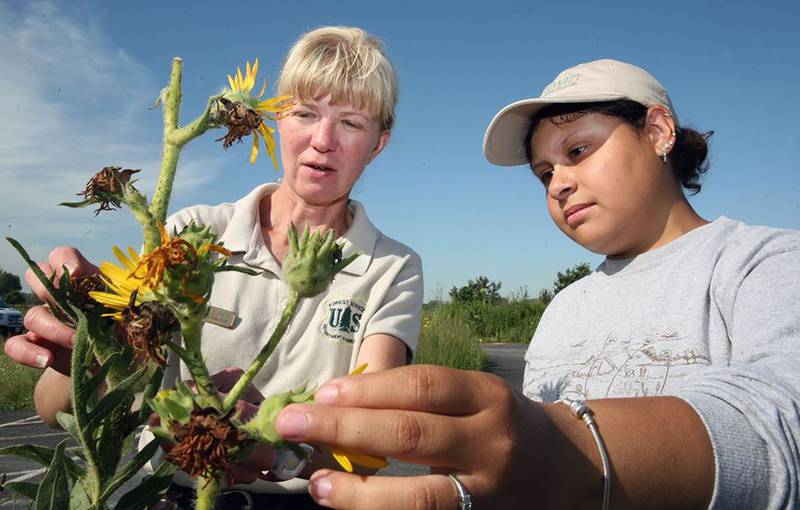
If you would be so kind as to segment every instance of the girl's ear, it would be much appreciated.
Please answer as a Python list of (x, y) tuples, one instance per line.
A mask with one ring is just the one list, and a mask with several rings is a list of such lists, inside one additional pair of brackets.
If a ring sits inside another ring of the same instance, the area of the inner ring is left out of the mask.
[(668, 109), (661, 105), (654, 105), (649, 108), (645, 117), (645, 131), (652, 144), (657, 157), (665, 161), (667, 156), (674, 146), (676, 133), (675, 130), (675, 121)]

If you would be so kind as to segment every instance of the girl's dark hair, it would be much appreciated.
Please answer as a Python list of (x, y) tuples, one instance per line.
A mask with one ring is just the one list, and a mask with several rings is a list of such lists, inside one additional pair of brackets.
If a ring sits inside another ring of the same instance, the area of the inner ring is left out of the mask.
[[(524, 143), (527, 158), (530, 163), (532, 159), (530, 142), (539, 125), (546, 119), (556, 124), (571, 122), (588, 113), (597, 113), (611, 117), (619, 118), (640, 131), (644, 126), (647, 108), (638, 102), (625, 99), (606, 102), (588, 103), (571, 103), (551, 104), (537, 112), (532, 118)], [(676, 126), (676, 138), (675, 145), (670, 154), (674, 175), (683, 187), (695, 194), (701, 190), (700, 178), (709, 169), (708, 152), (708, 140), (713, 135), (713, 131), (702, 133), (690, 128)]]

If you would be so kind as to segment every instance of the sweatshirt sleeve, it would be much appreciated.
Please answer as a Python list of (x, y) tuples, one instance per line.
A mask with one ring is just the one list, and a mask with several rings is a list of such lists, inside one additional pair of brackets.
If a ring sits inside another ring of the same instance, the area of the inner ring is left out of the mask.
[(737, 255), (734, 260), (721, 262), (716, 289), (712, 284), (711, 306), (718, 309), (730, 340), (730, 364), (712, 366), (691, 376), (678, 395), (691, 404), (706, 425), (713, 446), (716, 466), (715, 488), (711, 508), (800, 508), (799, 484), (800, 468), (800, 247), (796, 236), (789, 240), (778, 239)]

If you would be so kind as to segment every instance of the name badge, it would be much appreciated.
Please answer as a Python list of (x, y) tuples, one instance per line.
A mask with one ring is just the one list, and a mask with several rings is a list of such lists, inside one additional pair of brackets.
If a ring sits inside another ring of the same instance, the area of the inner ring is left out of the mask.
[(207, 315), (204, 320), (205, 322), (223, 327), (232, 330), (236, 319), (236, 313), (215, 306), (211, 306)]

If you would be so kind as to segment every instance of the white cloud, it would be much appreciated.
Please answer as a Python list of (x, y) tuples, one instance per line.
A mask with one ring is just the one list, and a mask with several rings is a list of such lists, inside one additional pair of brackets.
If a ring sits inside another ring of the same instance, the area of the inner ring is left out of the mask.
[[(138, 182), (141, 190), (153, 190), (155, 170), (160, 167), (161, 113), (147, 110), (162, 86), (150, 70), (122, 48), (117, 47), (107, 34), (72, 18), (53, 4), (44, 2), (11, 7), (0, 0), (0, 32), (3, 36), (0, 54), (3, 69), (0, 75), (0, 176), (0, 231), (19, 240), (35, 258), (44, 258), (51, 247), (61, 244), (78, 245), (93, 259), (109, 257), (111, 243), (135, 243), (139, 239), (138, 228), (129, 214), (125, 211), (95, 217), (88, 209), (73, 211), (56, 205), (61, 202), (74, 200), (92, 174), (110, 164), (151, 171)], [(219, 162), (182, 159), (182, 169), (175, 183), (176, 191), (189, 192), (213, 178), (220, 166)], [(20, 275), (26, 266), (10, 245), (3, 241), (0, 245), (0, 268)], [(184, 171), (192, 179), (180, 179)]]

